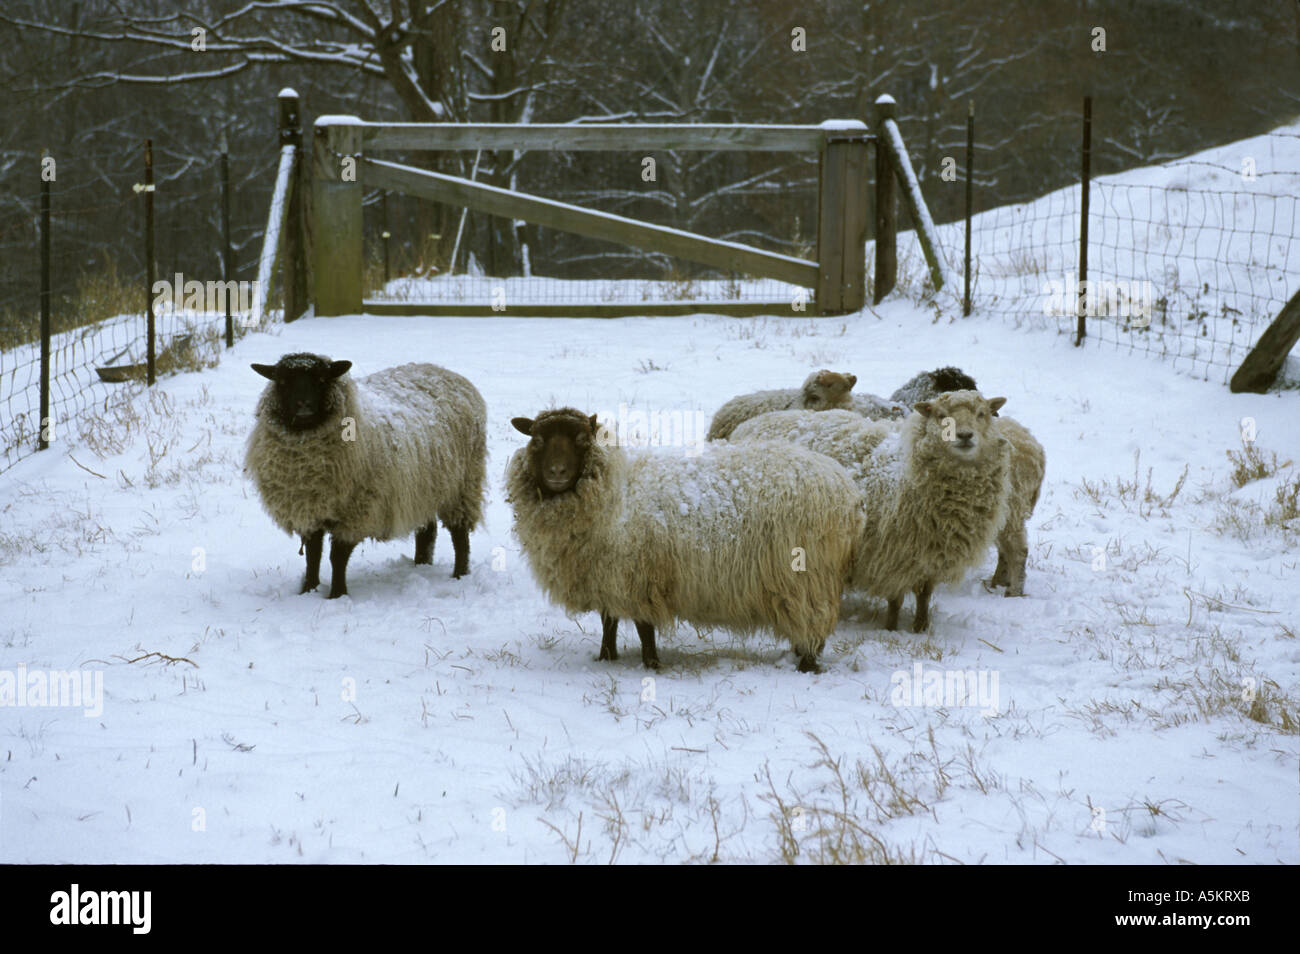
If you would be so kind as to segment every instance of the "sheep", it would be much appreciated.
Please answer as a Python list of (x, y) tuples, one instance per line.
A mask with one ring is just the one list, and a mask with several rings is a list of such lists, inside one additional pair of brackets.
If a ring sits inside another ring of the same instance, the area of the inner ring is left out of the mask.
[(616, 660), (618, 619), (631, 617), (640, 636), (642, 664), (648, 668), (659, 668), (654, 630), (679, 620), (738, 631), (770, 630), (794, 648), (800, 672), (819, 672), (817, 658), (836, 624), (843, 587), (850, 574), (855, 546), (864, 528), (864, 513), (856, 488), (840, 466), (828, 458), (788, 444), (712, 445), (700, 456), (680, 457), (647, 451), (628, 452), (610, 441), (595, 417), (568, 407), (511, 420), (530, 441), (513, 455), (507, 470), (507, 499), (513, 507), (515, 532), (535, 578), (548, 597), (571, 613), (598, 611), (603, 626), (599, 660)]
[[(1037, 503), (1045, 473), (1045, 453), (1043, 447), (1024, 426), (1015, 420), (999, 416), (1001, 434), (1011, 443), (1011, 496), (1008, 519), (997, 538), (998, 562), (990, 586), (1006, 586), (1005, 597), (1019, 597), (1024, 595), (1025, 565), (1028, 553), (1027, 523)], [(928, 400), (942, 393), (959, 390), (975, 390), (975, 381), (955, 366), (917, 374), (890, 397), (894, 400), (912, 404), (919, 400)], [(866, 414), (878, 420), (886, 416), (878, 414)]]
[[(977, 390), (976, 381), (956, 367), (949, 366), (926, 372), (920, 372), (895, 391), (890, 397), (890, 402), (911, 410), (917, 402), (932, 400), (942, 393), (959, 390)], [(883, 417), (884, 415), (866, 414), (871, 417)]]
[(252, 369), (270, 381), (257, 405), (256, 422), (248, 441), (245, 464), (269, 516), (283, 531), (301, 536), (307, 567), (299, 593), (313, 591), (320, 583), (319, 571), (325, 532), (330, 533), (331, 600), (347, 594), (346, 569), (352, 551), (363, 539), (389, 540), (415, 532), (415, 564), (432, 564), (437, 518), (451, 534), (454, 551), (454, 579), (469, 573), (469, 533), (481, 520), (486, 474), (486, 407), (480, 394), (466, 378), (433, 364), (410, 364), (389, 368), (354, 381), (347, 373), (353, 363), (308, 353), (285, 354), (275, 365), (253, 364)]
[(857, 380), (856, 376), (823, 369), (810, 374), (800, 389), (785, 389), (760, 391), (738, 396), (726, 402), (715, 414), (705, 439), (711, 441), (726, 439), (737, 425), (750, 418), (769, 411), (797, 408), (812, 410), (824, 410), (830, 408), (852, 408), (855, 397), (849, 393)]
[(989, 582), (991, 586), (1006, 586), (1005, 597), (1024, 597), (1025, 568), (1028, 552), (1027, 523), (1037, 503), (1045, 473), (1045, 450), (1024, 425), (1011, 418), (998, 417), (999, 432), (1010, 442), (1011, 457), (1011, 492), (1008, 517), (997, 538), (998, 561), (994, 574)]
[(839, 461), (860, 488), (867, 510), (867, 522), (857, 555), (851, 585), (888, 600), (886, 628), (896, 630), (903, 597), (911, 589), (916, 601), (913, 631), (920, 633), (929, 627), (929, 601), (935, 584), (959, 581), (970, 567), (977, 564), (1008, 519), (1010, 489), (1010, 443), (992, 416), (1005, 402), (1005, 398), (985, 399), (978, 391), (966, 390), (942, 394), (931, 402), (918, 402), (912, 415), (898, 424), (857, 419), (835, 412), (785, 412), (763, 415), (735, 429), (733, 442), (789, 440)]
[[(1002, 434), (1011, 442), (1011, 479), (1012, 491), (1008, 520), (997, 537), (998, 563), (989, 585), (1006, 587), (1005, 597), (1024, 596), (1025, 565), (1028, 553), (1027, 522), (1036, 506), (1045, 472), (1045, 452), (1041, 445), (1024, 426), (1017, 421), (999, 416), (995, 410), (994, 416), (999, 418)], [(947, 367), (917, 374), (893, 394), (890, 399), (910, 405), (950, 391), (976, 389), (974, 380), (956, 367)], [(889, 419), (890, 415), (855, 405), (855, 410), (875, 420)]]

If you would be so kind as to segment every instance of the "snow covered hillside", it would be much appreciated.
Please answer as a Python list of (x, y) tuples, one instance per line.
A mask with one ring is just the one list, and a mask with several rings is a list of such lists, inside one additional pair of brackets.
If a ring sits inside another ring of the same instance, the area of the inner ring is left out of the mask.
[[(1296, 477), (1300, 462), (1300, 392), (1237, 396), (1134, 354), (1089, 348), (980, 317), (952, 322), (900, 300), (850, 319), (646, 318), (619, 320), (312, 318), (245, 337), (215, 370), (163, 379), (151, 394), (103, 406), (55, 447), (0, 474), (0, 675), (101, 671), (103, 699), (58, 709), (32, 698), (0, 708), (0, 862), (518, 862), (866, 860), (1149, 863), (1298, 861), (1295, 774), (1300, 737)], [(512, 538), (500, 477), (521, 440), (508, 421), (561, 402), (597, 412), (711, 412), (739, 391), (796, 384), (818, 366), (856, 372), (859, 390), (887, 393), (919, 369), (951, 363), (966, 369), (1046, 446), (1048, 477), (1033, 520), (1025, 599), (986, 592), (978, 577), (936, 592), (930, 634), (883, 631), (884, 602), (850, 595), (818, 676), (802, 675), (775, 639), (683, 630), (660, 639), (661, 673), (642, 671), (627, 622), (619, 661), (599, 664), (597, 618), (570, 619), (542, 598)], [(491, 493), (486, 526), (472, 535), (472, 574), (453, 582), (449, 538), (441, 530), (433, 567), (412, 566), (412, 540), (362, 544), (351, 561), (348, 598), (296, 594), (303, 566), (297, 543), (273, 528), (241, 472), (242, 446), (263, 381), (247, 365), (303, 349), (351, 360), (358, 375), (409, 360), (435, 361), (470, 377), (488, 401)], [(967, 676), (981, 689), (976, 700), (926, 695), (933, 680)], [(1237, 488), (1226, 453), (1247, 446), (1259, 464)]]

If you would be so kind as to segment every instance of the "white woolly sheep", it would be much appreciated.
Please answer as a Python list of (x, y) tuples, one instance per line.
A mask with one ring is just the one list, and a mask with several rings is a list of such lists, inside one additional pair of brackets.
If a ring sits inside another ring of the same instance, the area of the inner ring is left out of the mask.
[[(1007, 597), (1024, 596), (1025, 567), (1028, 551), (1027, 523), (1037, 503), (1045, 473), (1045, 452), (1041, 445), (1023, 425), (1017, 421), (996, 415), (999, 421), (1001, 432), (1011, 443), (1011, 493), (1008, 518), (997, 539), (998, 563), (990, 584), (994, 586), (1005, 585)], [(919, 401), (932, 399), (939, 394), (959, 390), (975, 390), (975, 381), (956, 367), (945, 367), (916, 375), (891, 396), (893, 400), (904, 402), (909, 406)], [(867, 416), (880, 420), (887, 415), (862, 411)]]
[(616, 631), (619, 618), (632, 618), (640, 635), (643, 665), (659, 667), (654, 631), (678, 620), (745, 633), (765, 629), (788, 641), (798, 656), (799, 671), (817, 671), (817, 657), (837, 622), (842, 589), (851, 572), (854, 549), (864, 527), (859, 494), (842, 468), (830, 459), (788, 444), (713, 445), (697, 458), (644, 451), (630, 453), (608, 441), (595, 418), (570, 408), (543, 411), (536, 419), (514, 418), (512, 425), (531, 440), (512, 457), (507, 473), (507, 497), (513, 508), (515, 530), (536, 580), (551, 600), (572, 613), (598, 611), (603, 625), (600, 659), (617, 659)]
[(480, 521), (485, 485), (486, 447), (486, 407), (480, 394), (466, 378), (433, 364), (408, 364), (384, 370), (355, 381), (346, 375), (352, 363), (307, 353), (284, 355), (276, 365), (252, 364), (254, 371), (271, 380), (258, 403), (256, 424), (248, 442), (245, 464), (273, 521), (284, 531), (301, 535), (307, 567), (300, 593), (317, 588), (325, 532), (330, 533), (331, 599), (347, 594), (346, 567), (354, 547), (364, 539), (388, 540), (415, 532), (415, 563), (431, 564), (438, 518), (452, 535), (455, 578), (469, 573), (469, 532)]
[(929, 626), (929, 600), (935, 584), (959, 581), (971, 566), (977, 565), (1007, 519), (1010, 490), (1010, 446), (992, 416), (1006, 398), (986, 399), (976, 391), (959, 391), (941, 395), (932, 402), (918, 402), (914, 413), (898, 425), (860, 419), (856, 424), (838, 412), (787, 412), (762, 416), (737, 429), (732, 438), (736, 442), (789, 440), (838, 460), (860, 487), (867, 509), (867, 523), (856, 558), (852, 585), (888, 600), (887, 628), (896, 629), (903, 596), (910, 589), (917, 599), (913, 630), (920, 633)]
[(790, 409), (823, 410), (834, 408), (852, 408), (855, 396), (850, 393), (857, 379), (855, 375), (823, 370), (811, 373), (799, 389), (764, 390), (738, 396), (727, 401), (714, 415), (705, 439), (712, 441), (726, 439), (738, 424), (755, 416), (772, 411)]

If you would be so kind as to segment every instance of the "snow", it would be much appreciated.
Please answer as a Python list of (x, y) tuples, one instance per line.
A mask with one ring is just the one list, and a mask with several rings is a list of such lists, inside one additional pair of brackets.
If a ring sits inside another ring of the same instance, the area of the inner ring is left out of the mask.
[(827, 131), (860, 131), (865, 132), (867, 128), (864, 122), (857, 120), (827, 120), (820, 123), (820, 128)]
[[(962, 320), (898, 299), (845, 319), (653, 317), (621, 319), (310, 317), (247, 334), (214, 370), (173, 377), (62, 432), (56, 444), (0, 475), (0, 858), (0, 862), (568, 862), (575, 837), (579, 861), (778, 861), (789, 844), (814, 861), (844, 826), (838, 764), (852, 822), (879, 840), (860, 857), (996, 863), (1294, 863), (1299, 666), (1295, 517), (1265, 519), (1297, 477), (1300, 390), (1241, 396), (1127, 349), (1081, 348), (981, 312)], [(628, 620), (620, 627), (620, 660), (596, 662), (601, 627), (593, 616), (569, 619), (538, 591), (513, 539), (501, 474), (523, 440), (508, 421), (552, 406), (707, 415), (737, 393), (798, 384), (820, 366), (858, 374), (858, 391), (887, 394), (922, 368), (959, 365), (1045, 445), (1049, 471), (1029, 530), (1030, 558), (1023, 600), (984, 591), (995, 554), (963, 584), (936, 589), (931, 633), (885, 632), (883, 602), (851, 593), (817, 676), (803, 675), (776, 639), (682, 629), (659, 637), (662, 672), (644, 672)], [(485, 523), (471, 535), (472, 574), (452, 581), (450, 539), (440, 530), (433, 566), (413, 567), (411, 539), (361, 545), (350, 562), (349, 598), (296, 594), (304, 565), (296, 541), (274, 530), (240, 468), (263, 379), (247, 366), (306, 351), (353, 361), (356, 377), (405, 361), (434, 361), (471, 378), (489, 405), (490, 491)], [(100, 704), (42, 706), (4, 694), (21, 666), (25, 674), (102, 673)], [(1245, 418), (1277, 473), (1236, 489), (1225, 452), (1240, 452)], [(99, 331), (85, 351), (102, 353), (112, 338)], [(964, 677), (979, 698), (949, 698)]]
[(318, 127), (323, 126), (336, 126), (340, 125), (363, 126), (367, 124), (358, 117), (352, 115), (332, 114), (327, 115), (320, 115), (315, 120), (314, 125)]
[[(864, 822), (888, 844), (966, 861), (1155, 863), (1300, 861), (1293, 830), (1296, 736), (1249, 719), (1235, 700), (1246, 677), (1294, 696), (1300, 660), (1295, 644), (1294, 539), (1263, 531), (1245, 540), (1212, 529), (1242, 417), (1255, 418), (1260, 447), (1288, 457), (1300, 438), (1298, 393), (1235, 396), (1132, 355), (1086, 350), (987, 320), (937, 323), (904, 301), (849, 319), (411, 319), (365, 316), (303, 320), (244, 338), (216, 370), (163, 380), (169, 415), (135, 402), (147, 426), (133, 425), (119, 454), (66, 444), (0, 474), (4, 669), (104, 671), (102, 715), (43, 707), (2, 711), (0, 861), (566, 861), (569, 853), (549, 824), (573, 837), (582, 812), (584, 861), (711, 858), (716, 803), (723, 860), (773, 860), (779, 851), (765, 774), (785, 801), (815, 815), (837, 801), (809, 731), (847, 766), (884, 759), (933, 809), (876, 821), (863, 794), (854, 795)], [(520, 441), (508, 418), (554, 405), (711, 411), (739, 391), (802, 380), (809, 368), (831, 365), (858, 373), (860, 386), (887, 394), (920, 367), (959, 364), (1043, 440), (1050, 471), (1032, 526), (1026, 599), (984, 593), (977, 579), (936, 592), (934, 631), (927, 637), (881, 631), (883, 604), (851, 595), (819, 676), (803, 676), (775, 639), (683, 632), (661, 638), (662, 673), (643, 672), (626, 622), (618, 662), (596, 663), (600, 629), (594, 618), (569, 620), (537, 591), (512, 539), (500, 475)], [(486, 523), (472, 534), (472, 575), (453, 582), (444, 532), (431, 568), (411, 565), (411, 540), (364, 544), (353, 557), (349, 598), (296, 595), (303, 564), (296, 542), (274, 530), (240, 473), (242, 446), (263, 381), (247, 367), (299, 350), (353, 360), (357, 376), (408, 360), (434, 360), (471, 377), (488, 400), (491, 494)], [(996, 672), (997, 716), (973, 706), (893, 706), (894, 676), (921, 661), (927, 670)], [(1094, 503), (1081, 485), (1132, 478), (1134, 451), (1160, 494), (1189, 466), (1189, 486), (1170, 508), (1143, 516), (1115, 496)], [(1230, 703), (1215, 710), (1198, 692), (1226, 680)], [(926, 766), (932, 730), (946, 783)], [(603, 822), (615, 797), (627, 826)], [(151, 651), (194, 662), (137, 661)], [(1093, 570), (1093, 546), (1107, 553), (1107, 569)], [(1101, 834), (1090, 806), (1106, 810)], [(816, 823), (801, 842), (813, 851)]]

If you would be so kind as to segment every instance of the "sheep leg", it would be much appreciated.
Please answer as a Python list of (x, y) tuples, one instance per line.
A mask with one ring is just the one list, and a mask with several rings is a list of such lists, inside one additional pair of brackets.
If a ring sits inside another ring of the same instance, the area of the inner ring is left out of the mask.
[(469, 527), (462, 525), (452, 525), (447, 527), (451, 535), (454, 552), (454, 561), (453, 578), (460, 578), (470, 573), (469, 564)]
[(797, 670), (802, 673), (818, 673), (822, 672), (821, 668), (818, 663), (818, 655), (821, 647), (818, 647), (818, 653), (806, 652), (800, 655)]
[(902, 596), (888, 599), (888, 605), (885, 628), (889, 630), (897, 630), (902, 601)]
[(1013, 527), (1009, 526), (1004, 529), (998, 541), (999, 557), (999, 568), (1005, 567), (1006, 573), (1004, 581), (1007, 587), (1005, 597), (1022, 597), (1024, 593), (1025, 565), (1027, 560), (1028, 548), (1027, 532), (1023, 522), (1019, 522)]
[(602, 613), (600, 615), (602, 626), (602, 642), (598, 661), (611, 660), (617, 660), (618, 656), (617, 649), (617, 634), (618, 618)]
[(302, 541), (306, 554), (306, 571), (299, 594), (304, 594), (313, 590), (320, 584), (319, 572), (323, 546), (324, 530), (319, 530), (302, 537)]
[(414, 562), (418, 565), (425, 565), (433, 563), (433, 554), (436, 536), (436, 521), (432, 521), (416, 531), (415, 542), (415, 553)]
[(1009, 581), (1007, 566), (1007, 557), (1003, 546), (1003, 542), (999, 539), (998, 546), (998, 561), (993, 575), (990, 581), (990, 585), (994, 587), (1008, 585)]
[(913, 628), (913, 633), (922, 633), (928, 629), (930, 622), (930, 608), (929, 604), (933, 589), (933, 584), (928, 581), (913, 589), (916, 605)]
[(645, 668), (658, 670), (660, 665), (655, 642), (655, 633), (653, 624), (646, 622), (637, 621), (635, 625), (641, 642), (642, 653), (642, 661)]
[(328, 598), (333, 599), (347, 595), (346, 574), (347, 562), (358, 543), (341, 540), (336, 536), (331, 535), (330, 561), (332, 571), (331, 588)]

